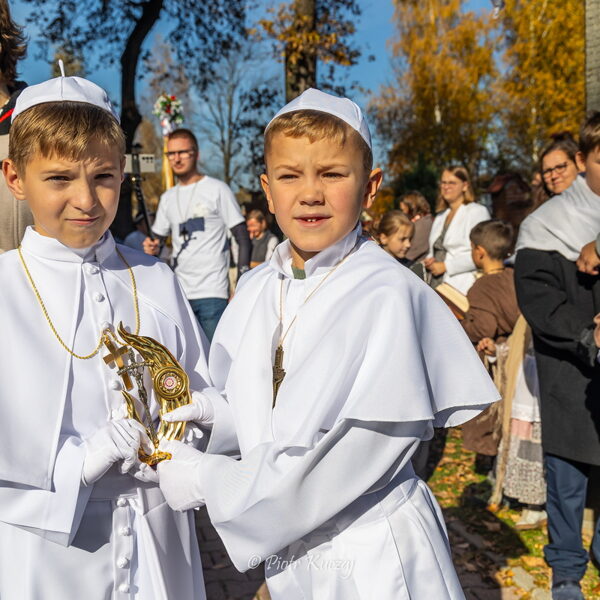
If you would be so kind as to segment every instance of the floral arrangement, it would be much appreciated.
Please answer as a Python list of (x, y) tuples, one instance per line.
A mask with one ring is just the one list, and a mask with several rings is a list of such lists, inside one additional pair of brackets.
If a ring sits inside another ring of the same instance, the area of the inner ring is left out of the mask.
[(168, 135), (175, 128), (183, 123), (184, 119), (182, 105), (181, 101), (174, 95), (170, 95), (163, 93), (157, 99), (154, 105), (153, 114), (159, 118), (162, 130), (164, 136)]

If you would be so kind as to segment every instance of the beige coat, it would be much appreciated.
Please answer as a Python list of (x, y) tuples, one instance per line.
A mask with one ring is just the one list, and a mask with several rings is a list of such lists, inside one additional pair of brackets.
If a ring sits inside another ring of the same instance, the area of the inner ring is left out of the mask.
[[(21, 240), (26, 227), (33, 223), (32, 216), (25, 202), (17, 201), (12, 195), (8, 189), (3, 176), (0, 176), (0, 253), (16, 248), (19, 244)], [(8, 135), (2, 135), (0, 138), (0, 161), (4, 160), (8, 154)]]

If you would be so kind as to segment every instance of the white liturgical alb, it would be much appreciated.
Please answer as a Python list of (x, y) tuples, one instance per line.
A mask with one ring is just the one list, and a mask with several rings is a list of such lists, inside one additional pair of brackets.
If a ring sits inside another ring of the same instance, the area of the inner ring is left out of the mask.
[[(120, 377), (104, 363), (105, 348), (88, 361), (74, 358), (60, 345), (40, 307), (15, 250), (0, 256), (0, 325), (2, 350), (0, 364), (0, 559), (0, 597), (4, 600), (82, 600), (161, 600), (169, 598), (204, 598), (201, 568), (192, 514), (171, 512), (156, 484), (142, 483), (114, 467), (92, 486), (82, 486), (81, 477), (85, 448), (83, 441), (112, 420), (126, 417)], [(22, 242), (23, 255), (53, 323), (64, 342), (78, 354), (91, 353), (105, 327), (115, 327), (122, 321), (131, 332), (136, 328), (132, 286), (128, 270), (117, 253), (110, 233), (91, 249), (73, 250), (48, 237), (41, 236), (29, 228)], [(153, 337), (169, 348), (190, 375), (192, 389), (203, 390), (209, 380), (203, 347), (195, 319), (177, 281), (169, 268), (146, 255), (123, 246), (119, 248), (134, 271), (137, 287), (141, 325), (140, 334)], [(151, 407), (156, 418), (157, 407), (151, 394)]]
[[(337, 600), (434, 598), (438, 600), (463, 600), (463, 594), (452, 563), (440, 509), (426, 485), (415, 476), (409, 459), (421, 440), (431, 437), (434, 426), (455, 426), (477, 415), (485, 406), (498, 399), (498, 393), (463, 330), (438, 295), (371, 241), (360, 239), (359, 229), (305, 263), (306, 280), (293, 279), (289, 241), (280, 244), (270, 262), (244, 276), (216, 331), (211, 348), (210, 371), (213, 382), (229, 404), (240, 443), (241, 461), (204, 453), (197, 466), (196, 496), (204, 499), (211, 518), (237, 568), (243, 571), (265, 561), (268, 586), (273, 600), (320, 599)], [(277, 343), (295, 317), (283, 344), (285, 376), (273, 409), (272, 368)], [(279, 325), (280, 293), (283, 297), (283, 328)], [(347, 259), (331, 274), (331, 270), (347, 255)]]

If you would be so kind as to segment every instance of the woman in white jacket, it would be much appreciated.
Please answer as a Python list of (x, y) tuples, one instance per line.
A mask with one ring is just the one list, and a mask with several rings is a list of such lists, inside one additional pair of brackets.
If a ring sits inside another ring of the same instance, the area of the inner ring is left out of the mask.
[(429, 237), (430, 254), (424, 262), (426, 268), (431, 274), (431, 286), (435, 287), (443, 282), (447, 282), (465, 295), (475, 280), (476, 268), (471, 258), (470, 231), (478, 223), (491, 218), (489, 212), (483, 205), (476, 203), (468, 172), (464, 167), (452, 167), (443, 171), (440, 183), (440, 192), (436, 214)]

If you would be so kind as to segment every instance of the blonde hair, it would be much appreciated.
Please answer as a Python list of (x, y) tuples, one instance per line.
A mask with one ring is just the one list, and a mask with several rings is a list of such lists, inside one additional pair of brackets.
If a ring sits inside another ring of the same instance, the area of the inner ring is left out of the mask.
[(388, 237), (392, 235), (402, 227), (407, 227), (411, 229), (411, 237), (414, 232), (414, 224), (407, 216), (407, 215), (400, 210), (391, 210), (384, 214), (379, 222), (376, 229), (377, 236), (379, 239), (382, 234)]
[(95, 142), (108, 149), (117, 148), (121, 156), (125, 153), (125, 136), (116, 119), (106, 111), (92, 104), (79, 102), (49, 102), (33, 106), (17, 116), (11, 126), (9, 141), (9, 157), (14, 163), (18, 174), (24, 176), (26, 166), (33, 156), (38, 154), (44, 157), (58, 156), (71, 160), (81, 160), (87, 153), (91, 144)]
[(265, 161), (271, 146), (273, 136), (278, 133), (294, 138), (307, 137), (311, 143), (323, 139), (329, 139), (343, 147), (350, 140), (357, 145), (362, 154), (364, 170), (367, 174), (371, 172), (373, 161), (372, 151), (360, 134), (343, 120), (329, 113), (313, 110), (299, 110), (279, 115), (267, 128), (264, 138), (264, 151)]
[[(463, 203), (468, 204), (476, 201), (468, 170), (461, 166), (451, 166), (443, 169), (442, 174), (446, 172), (450, 173), (462, 181), (462, 182), (467, 184), (467, 188), (463, 193)], [(441, 212), (449, 207), (443, 197), (440, 190), (437, 201), (436, 212)]]

